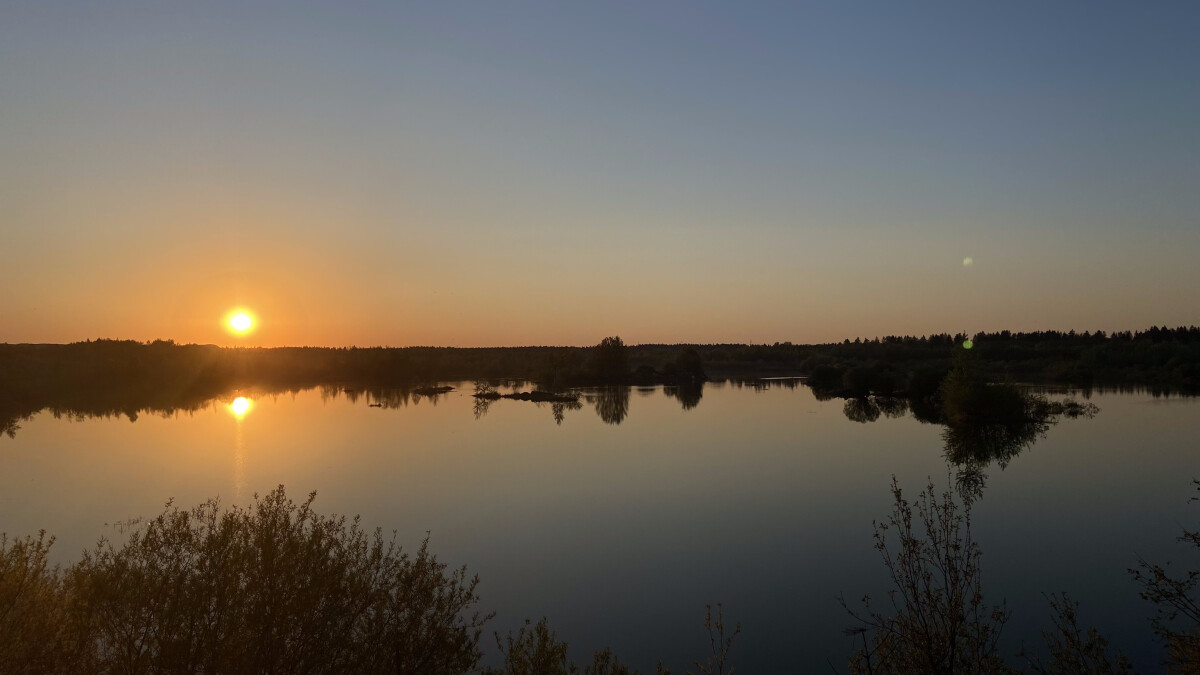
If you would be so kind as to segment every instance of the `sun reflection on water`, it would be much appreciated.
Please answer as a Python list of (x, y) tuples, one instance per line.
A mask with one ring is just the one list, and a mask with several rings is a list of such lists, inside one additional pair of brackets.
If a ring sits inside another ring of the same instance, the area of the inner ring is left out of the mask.
[(232, 401), (229, 405), (229, 409), (238, 420), (242, 419), (251, 410), (253, 403), (251, 399), (245, 397), (239, 396)]
[(253, 400), (240, 395), (227, 405), (237, 422), (234, 443), (233, 472), (232, 480), (234, 491), (234, 499), (239, 503), (243, 501), (247, 491), (246, 482), (246, 450), (245, 433), (243, 421), (247, 413), (253, 408)]

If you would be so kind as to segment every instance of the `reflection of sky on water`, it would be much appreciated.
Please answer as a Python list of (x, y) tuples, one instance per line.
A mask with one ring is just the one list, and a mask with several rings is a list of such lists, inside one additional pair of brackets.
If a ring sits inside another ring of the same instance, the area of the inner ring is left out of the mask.
[[(0, 439), (0, 530), (27, 534), (43, 528), (59, 536), (59, 559), (71, 558), (115, 521), (158, 512), (168, 497), (188, 506), (214, 495), (241, 503), (282, 483), (296, 499), (318, 490), (317, 507), (327, 512), (362, 513), (365, 524), (393, 529), (410, 545), (431, 530), (433, 547), (449, 564), (466, 564), (481, 576), (483, 603), (500, 613), (491, 628), (503, 631), (544, 614), (580, 657), (606, 643), (638, 667), (649, 669), (659, 657), (675, 670), (703, 653), (703, 605), (719, 601), (745, 627), (735, 653), (746, 672), (782, 672), (781, 663), (824, 669), (826, 658), (841, 664), (849, 651), (835, 594), (883, 596), (883, 571), (871, 546), (871, 522), (888, 513), (890, 476), (914, 495), (929, 477), (946, 481), (942, 428), (885, 409), (868, 425), (847, 420), (844, 400), (817, 401), (806, 387), (710, 385), (692, 410), (666, 389), (603, 400), (600, 391), (582, 391), (580, 410), (566, 410), (558, 425), (551, 406), (502, 399), (477, 419), (469, 382), (433, 399), (379, 391), (316, 390), (244, 396), (253, 405), (237, 416), (232, 399), (192, 413), (68, 421), (43, 413), (24, 423), (15, 439)], [(993, 465), (974, 517), (984, 554), (985, 589), (1015, 612), (1006, 634), (1012, 645), (1037, 641), (1047, 611), (1041, 592), (1066, 591), (1081, 601), (1084, 620), (1098, 625), (1152, 669), (1157, 657), (1130, 640), (1149, 641), (1145, 607), (1125, 574), (1136, 553), (1155, 560), (1171, 559), (1178, 524), (1197, 520), (1186, 504), (1200, 462), (1193, 453), (1200, 434), (1200, 400), (1179, 398), (1161, 406), (1147, 393), (1093, 393), (1102, 413), (1093, 419), (1062, 421), (1002, 469)], [(621, 424), (606, 424), (600, 413), (623, 410)]]

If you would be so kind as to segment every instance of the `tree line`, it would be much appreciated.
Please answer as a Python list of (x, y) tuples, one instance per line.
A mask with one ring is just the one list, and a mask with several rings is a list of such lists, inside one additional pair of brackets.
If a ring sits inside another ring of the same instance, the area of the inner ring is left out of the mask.
[(818, 345), (650, 344), (627, 346), (618, 336), (607, 337), (594, 347), (555, 347), (453, 348), (449, 347), (233, 348), (158, 341), (96, 340), (66, 344), (0, 344), (0, 433), (12, 432), (23, 419), (45, 408), (68, 413), (137, 415), (138, 411), (190, 410), (231, 389), (259, 387), (278, 391), (327, 384), (414, 386), (441, 381), (513, 379), (530, 380), (551, 391), (573, 386), (670, 384), (693, 390), (705, 380), (768, 375), (802, 375), (822, 396), (899, 396), (916, 402), (934, 396), (953, 367), (954, 354), (970, 339), (981, 373), (991, 381), (1019, 381), (1079, 385), (1147, 386), (1158, 392), (1200, 393), (1200, 328), (1193, 326), (1106, 334), (1047, 331), (887, 337)]

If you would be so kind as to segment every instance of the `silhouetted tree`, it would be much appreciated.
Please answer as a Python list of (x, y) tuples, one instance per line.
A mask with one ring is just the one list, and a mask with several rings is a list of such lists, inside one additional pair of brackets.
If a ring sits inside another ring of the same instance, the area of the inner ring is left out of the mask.
[[(1007, 670), (996, 646), (1008, 615), (1000, 606), (988, 606), (984, 601), (979, 566), (980, 550), (971, 535), (970, 505), (959, 506), (949, 490), (938, 496), (931, 482), (918, 498), (915, 507), (905, 499), (894, 477), (892, 483), (894, 507), (886, 522), (875, 526), (875, 540), (894, 587), (889, 594), (892, 613), (883, 614), (873, 608), (869, 598), (863, 598), (863, 610), (857, 611), (842, 603), (860, 625), (847, 633), (862, 636), (863, 647), (851, 659), (851, 673), (871, 673), (965, 675), (1003, 673)], [(914, 512), (920, 523), (914, 524)]]
[(844, 370), (834, 365), (828, 364), (822, 364), (813, 368), (808, 378), (809, 385), (815, 390), (820, 390), (827, 391), (841, 388), (844, 374)]
[(624, 384), (629, 381), (630, 375), (628, 349), (619, 336), (605, 337), (597, 346), (593, 348), (591, 360), (591, 372), (595, 382), (599, 384)]
[(694, 348), (688, 347), (680, 353), (674, 362), (676, 377), (681, 383), (698, 384), (707, 380), (707, 376), (704, 370), (702, 357)]

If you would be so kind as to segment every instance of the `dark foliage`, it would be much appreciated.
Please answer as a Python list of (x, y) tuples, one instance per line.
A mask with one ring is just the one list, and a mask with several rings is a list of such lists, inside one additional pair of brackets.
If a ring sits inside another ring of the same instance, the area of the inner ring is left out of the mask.
[(223, 509), (213, 500), (187, 511), (172, 507), (150, 521), (131, 524), (127, 540), (120, 544), (104, 541), (68, 569), (50, 568), (47, 563), (48, 539), (0, 540), (0, 672), (89, 673), (397, 673), (445, 675), (468, 672), (478, 664), (481, 627), (488, 617), (475, 612), (477, 579), (437, 561), (424, 544), (413, 554), (405, 553), (380, 533), (362, 531), (356, 519), (320, 516), (311, 510), (312, 497), (299, 504), (288, 499), (281, 487), (245, 508)]
[(628, 349), (619, 336), (605, 337), (597, 346), (593, 348), (588, 366), (589, 378), (594, 384), (627, 384), (630, 380)]
[[(418, 347), (394, 348), (222, 348), (210, 345), (180, 345), (162, 339), (151, 342), (100, 340), (64, 345), (0, 344), (0, 434), (13, 435), (27, 417), (49, 407), (55, 414), (122, 415), (135, 419), (139, 414), (198, 409), (214, 397), (237, 388), (279, 391), (322, 385), (351, 385), (357, 387), (419, 387), (433, 382), (507, 378), (537, 381), (546, 390), (602, 384), (647, 384), (694, 385), (710, 378), (808, 374), (810, 385), (822, 396), (895, 395), (913, 401), (914, 412), (927, 409), (922, 402), (935, 395), (944, 376), (953, 368), (953, 355), (967, 335), (940, 334), (920, 337), (898, 336), (820, 345), (627, 345), (614, 336), (591, 348), (571, 347), (456, 348)], [(1100, 332), (979, 333), (973, 338), (981, 375), (989, 381), (1029, 381), (1090, 386), (1147, 386), (1157, 393), (1200, 391), (1200, 328), (1193, 326), (1107, 334)]]
[(1007, 672), (996, 646), (1008, 615), (1001, 607), (986, 604), (982, 591), (979, 548), (971, 537), (969, 504), (960, 508), (949, 490), (939, 496), (931, 483), (919, 497), (914, 509), (893, 478), (894, 509), (886, 522), (875, 524), (875, 540), (893, 584), (889, 596), (890, 613), (885, 614), (873, 608), (870, 598), (864, 597), (862, 611), (846, 608), (859, 624), (850, 634), (861, 635), (862, 647), (851, 659), (851, 673), (923, 673), (949, 675), (987, 674)]
[(1130, 662), (1124, 654), (1110, 650), (1108, 641), (1095, 628), (1081, 629), (1078, 622), (1078, 605), (1064, 594), (1048, 596), (1053, 630), (1043, 632), (1049, 658), (1044, 663), (1039, 657), (1023, 652), (1032, 673), (1043, 675), (1130, 675), (1133, 671)]
[[(1172, 572), (1168, 566), (1152, 563), (1139, 559), (1139, 567), (1129, 571), (1142, 587), (1141, 596), (1156, 605), (1157, 613), (1153, 621), (1154, 628), (1167, 645), (1166, 669), (1172, 673), (1200, 673), (1200, 591), (1197, 586), (1200, 581), (1200, 565), (1193, 565), (1192, 569), (1181, 572)], [(1200, 549), (1200, 529), (1185, 529), (1178, 539), (1194, 549)], [(1194, 481), (1195, 486), (1200, 490), (1200, 481)], [(1200, 498), (1192, 498), (1193, 502), (1200, 501)]]
[[(587, 665), (582, 670), (568, 658), (568, 643), (558, 640), (556, 634), (548, 627), (547, 619), (543, 618), (534, 624), (527, 620), (516, 635), (510, 634), (503, 639), (497, 634), (496, 641), (503, 658), (503, 665), (498, 668), (485, 668), (482, 675), (578, 675), (581, 671), (585, 675), (641, 675), (620, 661), (609, 648), (593, 653), (592, 663)], [(657, 673), (661, 675), (670, 674), (659, 666)]]

